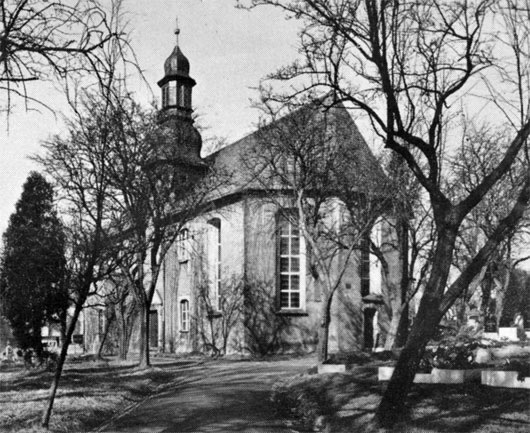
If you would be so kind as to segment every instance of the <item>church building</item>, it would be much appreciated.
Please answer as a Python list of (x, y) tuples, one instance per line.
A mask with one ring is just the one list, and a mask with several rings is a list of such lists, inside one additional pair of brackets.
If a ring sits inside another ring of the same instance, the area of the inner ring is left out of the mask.
[[(207, 173), (209, 168), (228, 174), (230, 181), (212, 196), (208, 210), (188, 223), (165, 257), (150, 315), (151, 323), (150, 345), (153, 350), (182, 353), (201, 352), (234, 353), (311, 352), (315, 350), (318, 340), (324, 294), (309, 263), (311, 251), (295, 219), (288, 217), (293, 207), (292, 191), (249, 175), (249, 155), (262, 155), (268, 148), (258, 131), (205, 157), (201, 157), (201, 136), (193, 125), (192, 92), (196, 82), (190, 75), (190, 63), (177, 44), (164, 64), (164, 77), (158, 82), (162, 96), (162, 114), (167, 121), (178, 122), (186, 132), (186, 138), (178, 150), (178, 160), (187, 175), (199, 178)], [(383, 342), (386, 325), (384, 301), (386, 288), (380, 264), (370, 252), (366, 243), (365, 248), (337, 260), (348, 260), (332, 303), (329, 342), (330, 352), (372, 349)], [(361, 184), (366, 177), (358, 174), (363, 171), (373, 179), (385, 175), (345, 107), (337, 104), (334, 108), (304, 107), (315, 112), (315, 120), (334, 135), (333, 140), (345, 149), (353, 150), (358, 160), (356, 177)], [(372, 229), (372, 241), (392, 246), (393, 234), (389, 225), (380, 221)], [(398, 278), (399, 267), (397, 250), (388, 246), (385, 251), (391, 277)], [(330, 208), (330, 218), (340, 220), (341, 206)], [(358, 185), (359, 192), (374, 185)]]

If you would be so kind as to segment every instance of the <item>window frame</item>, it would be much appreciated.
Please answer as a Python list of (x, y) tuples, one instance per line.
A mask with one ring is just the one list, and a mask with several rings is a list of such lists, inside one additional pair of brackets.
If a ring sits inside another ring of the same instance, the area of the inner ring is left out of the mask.
[(360, 292), (362, 297), (368, 296), (371, 292), (371, 275), (370, 246), (371, 238), (369, 230), (368, 232), (362, 234), (360, 247), (359, 268)]
[(213, 296), (211, 304), (213, 311), (218, 312), (222, 311), (221, 298), (222, 270), (222, 225), (220, 217), (215, 217), (208, 220), (208, 227), (210, 231), (209, 242), (208, 247), (210, 251), (209, 254), (210, 263), (208, 264), (209, 270), (209, 279), (212, 290), (211, 292)]
[(190, 239), (191, 239), (188, 228), (184, 228), (180, 230), (177, 236), (176, 243), (176, 249), (177, 259), (179, 263), (183, 263), (190, 260)]
[[(181, 298), (179, 301), (179, 331), (184, 333), (185, 332), (190, 332), (190, 303), (188, 298)], [(187, 306), (187, 310), (184, 310), (183, 307), (185, 305)]]
[[(284, 314), (290, 314), (305, 313), (306, 309), (306, 296), (307, 292), (306, 269), (307, 265), (306, 246), (305, 240), (300, 231), (299, 226), (295, 225), (293, 220), (296, 214), (294, 210), (280, 210), (276, 215), (276, 276), (277, 312)], [(289, 288), (287, 289), (288, 299), (288, 306), (282, 305), (282, 293), (287, 292), (282, 287), (282, 275), (287, 277), (289, 282)], [(293, 247), (292, 240), (298, 238), (298, 254), (292, 254)], [(290, 278), (298, 276), (298, 290), (293, 290), (291, 286), (294, 279)], [(282, 238), (287, 239), (287, 253), (282, 252)], [(298, 293), (298, 305), (293, 307), (293, 293)], [(282, 259), (287, 259), (288, 267), (286, 271), (282, 269)], [(285, 236), (282, 232), (282, 225), (287, 224), (288, 231)], [(293, 270), (293, 259), (298, 260), (298, 270)], [(297, 229), (298, 235), (293, 237), (293, 228)]]

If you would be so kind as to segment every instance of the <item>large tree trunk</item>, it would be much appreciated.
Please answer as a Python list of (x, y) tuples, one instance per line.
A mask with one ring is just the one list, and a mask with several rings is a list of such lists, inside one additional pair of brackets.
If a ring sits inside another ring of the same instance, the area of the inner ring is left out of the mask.
[(438, 244), (435, 252), (433, 262), (437, 265), (432, 268), (432, 272), (421, 300), (419, 309), (405, 347), (401, 353), (390, 381), (384, 393), (376, 413), (376, 421), (382, 426), (386, 427), (393, 426), (396, 421), (405, 414), (405, 402), (414, 378), (419, 362), (423, 355), (427, 343), (433, 335), (440, 320), (440, 308), (442, 297), (450, 269), (456, 235), (456, 231), (444, 230), (438, 239)]
[(384, 427), (391, 427), (398, 421), (401, 416), (405, 415), (405, 402), (414, 378), (419, 362), (423, 355), (427, 343), (433, 334), (439, 321), (437, 302), (426, 306), (424, 302), (415, 319), (414, 324), (406, 344), (401, 353), (390, 381), (377, 410), (376, 419), (379, 424)]

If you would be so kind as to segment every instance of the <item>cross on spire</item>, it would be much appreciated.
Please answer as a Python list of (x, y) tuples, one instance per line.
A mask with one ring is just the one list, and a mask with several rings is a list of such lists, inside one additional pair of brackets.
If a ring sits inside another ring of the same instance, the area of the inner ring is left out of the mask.
[(180, 30), (178, 21), (178, 17), (176, 17), (176, 27), (174, 32), (176, 36), (176, 44), (178, 47), (179, 43), (179, 38)]

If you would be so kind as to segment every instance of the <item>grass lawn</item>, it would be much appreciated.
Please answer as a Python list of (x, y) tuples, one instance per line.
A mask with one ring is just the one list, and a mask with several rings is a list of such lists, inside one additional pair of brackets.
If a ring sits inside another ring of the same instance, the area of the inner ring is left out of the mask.
[[(400, 423), (393, 431), (410, 433), (429, 432), (530, 432), (530, 391), (522, 390), (486, 387), (478, 384), (446, 385), (414, 384), (408, 402), (411, 410), (406, 420)], [(377, 382), (376, 367), (372, 366), (355, 367), (351, 372), (343, 374), (305, 375), (294, 379), (283, 389), (293, 396), (306, 395), (305, 399), (297, 397), (297, 401), (305, 400), (300, 412), (327, 416), (328, 431), (335, 432), (371, 431), (370, 422), (386, 384)]]
[[(161, 360), (154, 358), (154, 367), (147, 370), (138, 371), (131, 362), (120, 362), (111, 360), (107, 362), (87, 360), (66, 365), (63, 373), (50, 424), (50, 430), (67, 432), (92, 430), (109, 420), (114, 415), (130, 405), (140, 401), (167, 385), (179, 381), (188, 369), (198, 362), (174, 358)], [(28, 371), (21, 367), (0, 370), (0, 432), (41, 431), (40, 422), (42, 411), (46, 405), (53, 372), (32, 370)]]

